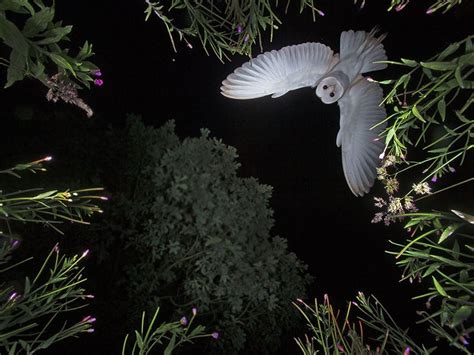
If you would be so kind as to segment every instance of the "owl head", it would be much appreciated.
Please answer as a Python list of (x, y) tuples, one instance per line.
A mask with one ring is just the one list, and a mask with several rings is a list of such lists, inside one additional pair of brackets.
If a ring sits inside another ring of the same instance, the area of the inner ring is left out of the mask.
[(327, 104), (331, 104), (339, 100), (343, 95), (349, 84), (349, 80), (345, 74), (341, 72), (335, 72), (331, 73), (320, 81), (316, 89), (316, 95), (321, 99), (323, 103)]

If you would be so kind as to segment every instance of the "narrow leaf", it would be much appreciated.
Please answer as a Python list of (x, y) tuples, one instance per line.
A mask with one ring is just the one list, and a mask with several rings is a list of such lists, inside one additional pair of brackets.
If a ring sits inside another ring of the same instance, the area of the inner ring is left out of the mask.
[(17, 81), (21, 80), (25, 77), (26, 71), (26, 57), (21, 53), (14, 48), (11, 52), (9, 59), (10, 63), (7, 70), (7, 82), (4, 87), (6, 88), (9, 87)]
[(445, 297), (449, 297), (445, 290), (444, 289), (434, 276), (432, 276), (433, 282), (436, 289), (439, 294)]
[(22, 31), (24, 36), (29, 37), (33, 37), (47, 28), (48, 24), (50, 24), (54, 17), (54, 8), (46, 8), (37, 12), (29, 18), (26, 21)]

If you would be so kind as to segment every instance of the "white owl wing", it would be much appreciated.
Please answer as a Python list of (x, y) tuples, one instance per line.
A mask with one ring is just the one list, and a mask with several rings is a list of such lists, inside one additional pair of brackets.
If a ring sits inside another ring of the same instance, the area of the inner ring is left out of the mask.
[(351, 30), (342, 32), (340, 38), (340, 62), (335, 70), (342, 70), (349, 78), (351, 82), (353, 80), (360, 74), (368, 72), (381, 70), (387, 67), (387, 64), (377, 62), (387, 60), (386, 53), (382, 42), (386, 35), (375, 37), (377, 30), (375, 27), (371, 32), (359, 31), (355, 31)]
[(271, 95), (275, 98), (283, 95), (289, 91), (304, 87), (315, 86), (318, 80), (334, 66), (338, 62), (338, 58), (329, 47), (320, 43), (303, 43), (303, 44), (288, 46), (281, 49), (263, 53), (245, 63), (231, 74), (222, 82), (221, 93), (225, 96), (234, 99), (251, 99)]
[(378, 83), (370, 82), (360, 76), (353, 85), (338, 102), (340, 110), (340, 129), (338, 133), (336, 142), (337, 146), (342, 146), (342, 159), (344, 174), (347, 182), (352, 192), (357, 196), (362, 196), (369, 191), (373, 185), (376, 175), (376, 169), (380, 163), (380, 155), (384, 148), (383, 139), (379, 141), (379, 133), (385, 129), (386, 124), (381, 124), (371, 130), (372, 127), (383, 120), (386, 116), (386, 112), (384, 107), (378, 105), (382, 102), (383, 93), (381, 88)]

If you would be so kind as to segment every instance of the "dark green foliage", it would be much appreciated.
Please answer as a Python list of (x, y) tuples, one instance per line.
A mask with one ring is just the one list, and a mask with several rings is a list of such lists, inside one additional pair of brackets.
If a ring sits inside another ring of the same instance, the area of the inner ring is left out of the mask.
[(194, 305), (202, 316), (202, 323), (220, 330), (221, 338), (216, 344), (225, 348), (226, 354), (241, 350), (251, 344), (260, 351), (271, 351), (277, 346), (281, 336), (291, 325), (295, 314), (290, 305), (295, 298), (304, 296), (305, 287), (311, 279), (303, 273), (306, 268), (293, 253), (289, 253), (284, 239), (269, 235), (273, 224), (272, 211), (269, 207), (271, 187), (259, 184), (255, 178), (242, 178), (237, 176), (238, 163), (235, 149), (227, 146), (217, 139), (209, 138), (209, 131), (203, 130), (200, 137), (179, 141), (171, 122), (158, 129), (148, 128), (136, 119), (132, 119), (125, 133), (111, 135), (123, 153), (120, 160), (127, 166), (115, 167), (121, 171), (117, 186), (121, 192), (113, 197), (108, 216), (109, 231), (100, 235), (109, 250), (117, 250), (116, 243), (121, 245), (127, 256), (119, 258), (126, 279), (124, 284), (136, 310), (173, 306), (178, 314), (183, 314)]

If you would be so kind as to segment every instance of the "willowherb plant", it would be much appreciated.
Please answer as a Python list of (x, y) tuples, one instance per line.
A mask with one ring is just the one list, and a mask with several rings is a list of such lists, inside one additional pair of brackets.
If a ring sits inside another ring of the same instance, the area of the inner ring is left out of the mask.
[[(471, 216), (463, 211), (453, 210), (449, 212), (434, 211), (426, 212), (418, 210), (419, 200), (429, 197), (434, 200), (437, 193), (474, 182), (472, 175), (466, 179), (453, 183), (442, 189), (434, 191), (428, 181), (434, 182), (448, 174), (452, 174), (471, 158), (469, 154), (474, 146), (474, 121), (472, 114), (474, 79), (474, 56), (473, 35), (459, 42), (453, 43), (440, 53), (424, 62), (407, 59), (390, 63), (410, 69), (396, 81), (387, 81), (390, 91), (384, 100), (393, 107), (393, 113), (387, 118), (388, 124), (385, 134), (387, 146), (383, 164), (378, 173), (387, 193), (387, 198), (376, 197), (375, 205), (385, 210), (377, 213), (373, 222), (384, 221), (386, 225), (403, 219), (409, 236), (405, 242), (391, 242), (396, 248), (388, 252), (396, 256), (397, 264), (403, 268), (402, 280), (417, 281), (427, 284), (428, 291), (415, 298), (425, 299), (425, 309), (420, 311), (421, 319), (418, 323), (426, 323), (437, 339), (443, 339), (464, 353), (470, 353), (469, 338), (474, 330), (472, 320), (474, 288), (470, 271), (473, 267), (474, 235)], [(417, 168), (421, 177), (409, 188), (400, 185), (400, 175)], [(408, 161), (410, 155), (416, 157)]]
[(404, 215), (411, 220), (404, 225), (410, 235), (405, 243), (391, 242), (397, 249), (389, 252), (397, 257), (397, 264), (403, 269), (402, 280), (417, 281), (428, 279), (429, 291), (420, 295), (415, 299), (425, 299), (425, 309), (418, 313), (423, 317), (418, 323), (428, 323), (430, 332), (438, 338), (446, 339), (449, 344), (467, 353), (471, 353), (468, 347), (470, 337), (474, 331), (472, 317), (474, 310), (474, 279), (470, 271), (474, 266), (474, 217), (453, 209), (452, 213), (438, 212), (411, 213)]
[[(173, 0), (165, 4), (159, 1), (153, 2), (145, 0), (147, 7), (145, 11), (147, 20), (154, 13), (165, 25), (175, 52), (174, 34), (176, 33), (179, 39), (185, 42), (188, 47), (192, 49), (191, 38), (197, 37), (207, 54), (209, 47), (219, 59), (228, 58), (228, 54), (240, 54), (251, 55), (253, 45), (258, 42), (261, 46), (263, 32), (270, 28), (270, 40), (281, 21), (276, 12), (278, 1), (274, 2), (269, 0), (253, 0), (235, 1), (231, 0), (217, 1), (211, 0), (202, 2), (192, 2), (184, 0)], [(320, 16), (324, 16), (323, 12), (315, 7), (313, 0), (300, 0), (300, 13), (306, 8), (311, 9), (314, 21), (317, 12)], [(187, 24), (180, 27), (174, 21), (176, 16), (185, 16)], [(287, 8), (291, 2), (287, 1)]]
[[(25, 277), (21, 283), (17, 280), (12, 280), (16, 286), (11, 286), (9, 272), (15, 269), (20, 265), (32, 259), (30, 258), (14, 265), (7, 266), (0, 270), (1, 281), (0, 286), (0, 346), (9, 354), (32, 354), (40, 350), (48, 348), (55, 343), (70, 337), (75, 337), (82, 333), (90, 333), (94, 331), (93, 326), (95, 318), (88, 316), (77, 322), (61, 321), (60, 316), (77, 310), (87, 306), (86, 300), (94, 297), (86, 294), (82, 286), (86, 280), (82, 275), (83, 268), (79, 265), (90, 251), (86, 250), (81, 256), (75, 255), (70, 258), (60, 254), (58, 244), (50, 252), (34, 277)], [(0, 265), (8, 262), (10, 253), (18, 246), (18, 241), (12, 242), (8, 239), (3, 237), (0, 241)]]
[[(69, 40), (68, 36), (72, 30), (72, 26), (68, 25), (64, 26), (61, 21), (54, 21), (55, 12), (54, 1), (49, 7), (41, 0), (9, 0), (0, 3), (0, 38), (9, 49), (10, 53), (8, 58), (0, 57), (0, 65), (7, 67), (7, 81), (5, 88), (26, 77), (37, 79), (45, 85), (48, 89), (47, 99), (54, 102), (61, 99), (82, 109), (90, 117), (93, 113), (92, 109), (79, 97), (78, 90), (82, 87), (89, 88), (91, 82), (99, 86), (104, 82), (97, 78), (98, 67), (87, 59), (93, 56), (92, 45), (86, 41), (75, 56), (71, 55), (69, 49), (63, 47), (64, 43)], [(45, 69), (53, 64), (57, 69), (52, 73)], [(18, 25), (23, 22), (23, 26)]]
[[(94, 194), (103, 189), (92, 189), (74, 191), (31, 189), (9, 193), (0, 190), (0, 219), (2, 223), (0, 229), (0, 280), (0, 346), (10, 354), (24, 353), (31, 354), (39, 350), (48, 348), (53, 344), (64, 339), (86, 332), (93, 332), (92, 324), (96, 319), (88, 316), (72, 324), (58, 319), (64, 315), (86, 306), (85, 300), (94, 297), (86, 294), (82, 286), (86, 280), (82, 275), (83, 268), (78, 265), (89, 254), (88, 249), (80, 256), (76, 255), (70, 258), (60, 254), (58, 244), (53, 248), (34, 277), (26, 277), (21, 281), (17, 278), (18, 267), (31, 260), (31, 258), (12, 264), (12, 252), (19, 246), (21, 237), (14, 232), (15, 223), (40, 223), (60, 232), (57, 225), (66, 221), (88, 224), (84, 218), (101, 211), (92, 201), (106, 198)], [(1, 174), (20, 178), (22, 172), (36, 173), (46, 171), (44, 164), (50, 161), (51, 156), (31, 162), (22, 164), (0, 171)]]
[[(403, 59), (399, 62), (388, 62), (397, 65), (412, 69), (394, 82), (390, 81), (382, 82), (390, 84), (389, 91), (384, 101), (392, 106), (394, 112), (387, 117), (388, 125), (385, 133), (387, 149), (387, 155), (392, 155), (406, 163), (408, 168), (396, 172), (396, 175), (414, 167), (423, 166), (423, 181), (430, 179), (438, 179), (448, 172), (452, 172), (455, 164), (461, 165), (466, 159), (469, 152), (474, 146), (473, 140), (474, 132), (474, 120), (470, 118), (474, 96), (472, 92), (474, 85), (474, 47), (472, 43), (474, 36), (470, 36), (462, 41), (454, 43), (437, 55), (425, 62), (419, 62), (409, 59)], [(420, 147), (427, 153), (428, 158), (420, 161), (407, 161), (407, 146)]]
[(212, 338), (215, 340), (219, 339), (219, 332), (214, 332), (209, 334), (205, 332), (205, 327), (201, 325), (192, 326), (197, 313), (197, 309), (192, 307), (192, 313), (189, 319), (184, 315), (179, 321), (161, 323), (158, 327), (156, 323), (160, 308), (158, 306), (147, 326), (145, 325), (146, 313), (142, 313), (140, 329), (135, 331), (134, 336), (134, 342), (128, 345), (129, 334), (127, 334), (123, 342), (122, 349), (122, 355), (148, 354), (156, 347), (161, 347), (163, 355), (171, 355), (174, 350), (187, 343), (193, 343), (196, 339), (203, 338)]
[[(30, 189), (12, 192), (0, 191), (0, 232), (3, 237), (14, 237), (12, 230), (12, 222), (19, 223), (40, 223), (50, 227), (61, 233), (60, 229), (56, 226), (66, 221), (84, 224), (89, 224), (84, 217), (89, 217), (96, 213), (100, 213), (103, 211), (92, 201), (103, 200), (107, 197), (96, 194), (104, 189), (100, 188), (92, 188), (77, 190), (67, 190), (63, 191), (53, 190), (45, 191), (39, 187)], [(25, 171), (29, 171), (34, 173), (47, 171), (43, 164), (50, 161), (52, 157), (46, 157), (42, 159), (27, 163), (19, 164), (11, 168), (1, 170), (0, 174), (4, 174), (21, 178), (20, 172)]]
[[(423, 346), (419, 346), (409, 337), (407, 329), (401, 329), (392, 317), (379, 301), (373, 296), (366, 297), (363, 293), (359, 293), (354, 302), (349, 302), (347, 309), (343, 312), (336, 310), (330, 302), (326, 294), (322, 304), (315, 300), (314, 306), (310, 306), (299, 299), (293, 304), (303, 316), (306, 321), (309, 332), (304, 338), (295, 338), (297, 344), (304, 355), (313, 355), (321, 353), (328, 354), (345, 354), (356, 355), (365, 354), (369, 355), (394, 354), (430, 354), (435, 349), (427, 349)], [(357, 323), (353, 317), (353, 308), (357, 313)]]

